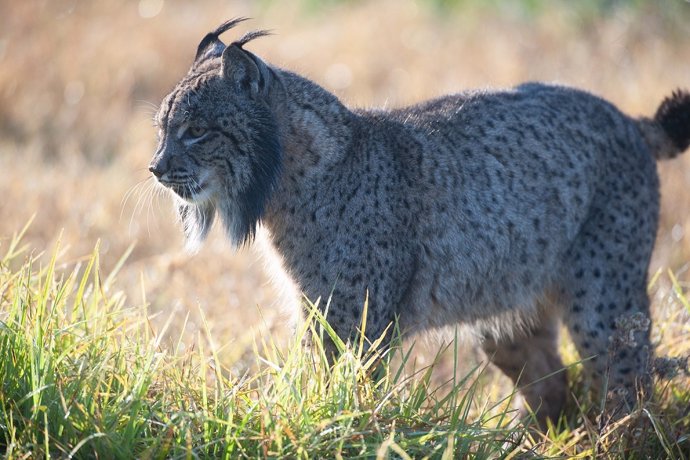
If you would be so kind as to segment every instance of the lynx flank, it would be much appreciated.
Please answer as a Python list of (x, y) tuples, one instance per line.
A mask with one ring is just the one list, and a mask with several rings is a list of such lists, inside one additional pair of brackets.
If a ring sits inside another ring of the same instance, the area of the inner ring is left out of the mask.
[(596, 391), (607, 387), (619, 406), (634, 404), (637, 394), (649, 391), (649, 304), (645, 282), (658, 222), (659, 198), (656, 160), (674, 157), (690, 144), (690, 93), (678, 91), (664, 100), (653, 118), (629, 118), (606, 101), (577, 89), (531, 82), (509, 90), (465, 92), (391, 111), (352, 110), (312, 81), (265, 63), (243, 47), (265, 32), (253, 32), (226, 46), (218, 36), (244, 19), (227, 22), (202, 38), (192, 68), (163, 102), (158, 113), (159, 145), (149, 169), (162, 185), (172, 190), (187, 240), (192, 246), (204, 240), (217, 213), (230, 239), (237, 245), (251, 242), (259, 225), (263, 225), (288, 274), (309, 299), (332, 296), (327, 320), (345, 340), (357, 333), (366, 292), (370, 301), (366, 333), (369, 340), (377, 339), (397, 316), (404, 334), (455, 324), (472, 324), (490, 360), (518, 384), (538, 382), (522, 388), (522, 396), (541, 422), (559, 416), (567, 391), (564, 371), (538, 380), (563, 368), (556, 346), (559, 321), (564, 321), (578, 349)]

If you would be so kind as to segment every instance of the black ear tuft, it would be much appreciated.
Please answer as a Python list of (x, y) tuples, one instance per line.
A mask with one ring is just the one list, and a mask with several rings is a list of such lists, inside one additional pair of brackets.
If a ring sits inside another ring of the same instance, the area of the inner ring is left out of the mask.
[(226, 45), (218, 38), (221, 34), (234, 27), (241, 22), (248, 20), (248, 18), (242, 17), (238, 17), (225, 22), (213, 31), (207, 34), (201, 41), (198, 46), (194, 62), (196, 63), (205, 59), (208, 57), (220, 57)]
[(265, 30), (258, 30), (252, 31), (246, 33), (239, 39), (232, 43), (242, 48), (248, 42), (261, 37), (273, 35), (271, 31)]

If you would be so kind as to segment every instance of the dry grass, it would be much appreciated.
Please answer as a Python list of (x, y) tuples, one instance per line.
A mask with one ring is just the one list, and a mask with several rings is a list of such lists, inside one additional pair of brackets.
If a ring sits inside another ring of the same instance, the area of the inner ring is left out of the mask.
[[(677, 86), (690, 87), (690, 5), (684, 2), (640, 3), (634, 9), (623, 6), (604, 11), (568, 6), (563, 2), (544, 4), (536, 10), (483, 8), (471, 0), (449, 8), (437, 6), (448, 2), (379, 1), (331, 2), (316, 9), (311, 2), (233, 2), (214, 0), (192, 2), (147, 0), (123, 2), (44, 1), (0, 2), (0, 238), (8, 236), (36, 214), (25, 240), (34, 248), (52, 248), (61, 228), (71, 256), (87, 254), (100, 238), (103, 265), (106, 272), (134, 241), (137, 245), (118, 279), (133, 304), (140, 301), (144, 289), (151, 311), (174, 316), (172, 337), (189, 312), (188, 336), (193, 338), (201, 325), (199, 309), (203, 309), (222, 354), (237, 356), (250, 352), (253, 332), (270, 330), (283, 339), (290, 333), (279, 292), (271, 285), (253, 249), (234, 253), (217, 230), (198, 256), (190, 257), (181, 252), (182, 242), (166, 197), (159, 197), (145, 169), (154, 148), (154, 132), (149, 118), (161, 98), (188, 68), (199, 38), (225, 18), (246, 15), (256, 19), (244, 27), (272, 29), (277, 35), (252, 43), (252, 49), (271, 63), (300, 72), (323, 84), (352, 105), (392, 107), (467, 88), (508, 86), (527, 80), (559, 81), (601, 94), (630, 114), (652, 114), (662, 97)], [(652, 270), (670, 268), (687, 282), (690, 247), (690, 155), (660, 165), (663, 187), (662, 220)], [(669, 354), (688, 353), (687, 317), (667, 307), (673, 297), (669, 278), (664, 274), (655, 285), (655, 314), (660, 318), (671, 318), (658, 333), (662, 351)]]

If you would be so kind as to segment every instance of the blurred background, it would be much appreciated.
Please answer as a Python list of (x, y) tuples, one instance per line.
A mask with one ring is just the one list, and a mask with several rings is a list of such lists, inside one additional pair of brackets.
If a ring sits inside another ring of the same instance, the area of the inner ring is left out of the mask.
[[(690, 88), (690, 3), (682, 0), (641, 1), (547, 0), (484, 1), (476, 0), (287, 1), (153, 0), (0, 0), (0, 245), (35, 215), (25, 241), (37, 252), (52, 250), (61, 231), (66, 261), (79, 261), (100, 239), (103, 271), (108, 272), (132, 243), (136, 244), (118, 279), (117, 287), (127, 293), (130, 306), (148, 302), (151, 313), (160, 313), (151, 323), (158, 328), (172, 315), (171, 337), (176, 337), (189, 313), (184, 342), (189, 344), (201, 328), (200, 311), (207, 317), (215, 340), (230, 363), (250, 353), (254, 334), (270, 331), (282, 342), (291, 333), (284, 301), (252, 247), (235, 253), (217, 228), (199, 254), (185, 255), (180, 230), (176, 227), (170, 201), (149, 179), (147, 165), (156, 145), (151, 119), (159, 102), (188, 69), (200, 39), (224, 20), (238, 15), (255, 18), (223, 37), (227, 41), (252, 28), (271, 29), (275, 35), (251, 43), (250, 49), (270, 63), (307, 75), (355, 107), (394, 107), (469, 88), (506, 87), (528, 80), (552, 81), (580, 87), (601, 95), (631, 115), (653, 114), (662, 98), (678, 87)], [(660, 165), (663, 199), (661, 223), (652, 271), (671, 269), (687, 282), (690, 253), (690, 154)], [(653, 292), (657, 309), (663, 308), (664, 279)]]

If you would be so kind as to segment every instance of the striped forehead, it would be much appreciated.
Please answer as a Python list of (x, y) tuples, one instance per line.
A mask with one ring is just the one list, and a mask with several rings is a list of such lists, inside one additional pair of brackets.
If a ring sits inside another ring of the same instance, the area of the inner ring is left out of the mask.
[(161, 112), (158, 120), (160, 126), (174, 125), (178, 125), (194, 117), (198, 109), (197, 107), (200, 94), (204, 86), (209, 80), (218, 75), (219, 62), (209, 63), (199, 68), (192, 68), (187, 75), (180, 81), (175, 89), (166, 97), (161, 105)]
[(197, 94), (187, 88), (180, 88), (169, 95), (162, 105), (163, 112), (161, 114), (161, 126), (173, 126), (181, 124), (194, 117), (195, 112), (197, 112), (197, 108), (199, 98)]

